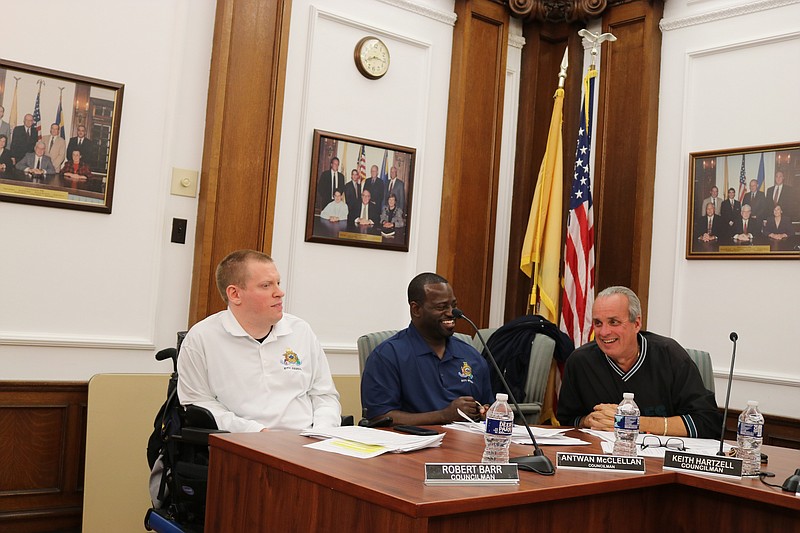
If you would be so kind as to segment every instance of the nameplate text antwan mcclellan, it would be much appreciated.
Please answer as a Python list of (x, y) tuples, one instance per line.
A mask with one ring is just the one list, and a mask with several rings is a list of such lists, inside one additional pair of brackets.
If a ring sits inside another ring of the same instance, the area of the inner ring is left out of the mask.
[(636, 457), (576, 453), (562, 452), (557, 452), (557, 464), (558, 468), (600, 471), (621, 473), (632, 473), (643, 474), (645, 470), (644, 457)]

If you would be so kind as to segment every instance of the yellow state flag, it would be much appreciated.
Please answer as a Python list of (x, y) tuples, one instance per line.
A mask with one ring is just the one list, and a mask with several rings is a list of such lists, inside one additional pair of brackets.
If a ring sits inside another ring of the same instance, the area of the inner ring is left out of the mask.
[(549, 131), (546, 150), (541, 164), (522, 250), (520, 267), (533, 281), (530, 301), (532, 306), (536, 304), (537, 296), (541, 303), (539, 314), (552, 323), (558, 323), (558, 304), (561, 286), (559, 274), (561, 257), (563, 184), (562, 117), (564, 92), (563, 88), (558, 88), (555, 94), (553, 111)]
[(18, 83), (20, 78), (14, 77), (15, 81), (14, 92), (10, 111), (9, 120), (10, 128), (13, 130), (18, 124), (18, 108), (17, 103)]

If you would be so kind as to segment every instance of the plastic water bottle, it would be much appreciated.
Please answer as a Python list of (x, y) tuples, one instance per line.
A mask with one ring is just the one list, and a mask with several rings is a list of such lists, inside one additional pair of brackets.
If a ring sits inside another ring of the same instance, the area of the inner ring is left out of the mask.
[(486, 416), (485, 449), (482, 458), (482, 463), (508, 463), (509, 459), (509, 449), (513, 427), (514, 416), (512, 410), (507, 402), (509, 395), (502, 393), (496, 393), (496, 400), (489, 409)]
[(618, 406), (615, 416), (614, 428), (615, 432), (615, 441), (612, 454), (616, 456), (637, 456), (636, 446), (636, 442), (639, 432), (640, 411), (634, 400), (634, 393), (628, 392), (623, 394), (623, 400)]
[(739, 416), (737, 431), (737, 443), (738, 447), (737, 456), (743, 460), (742, 469), (742, 475), (747, 476), (757, 476), (760, 472), (760, 461), (764, 418), (758, 409), (758, 402), (752, 400), (747, 402), (747, 407)]

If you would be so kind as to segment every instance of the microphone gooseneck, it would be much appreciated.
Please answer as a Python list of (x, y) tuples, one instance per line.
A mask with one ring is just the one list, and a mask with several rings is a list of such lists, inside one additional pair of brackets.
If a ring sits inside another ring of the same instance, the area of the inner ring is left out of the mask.
[(720, 456), (725, 456), (723, 449), (725, 432), (730, 396), (735, 359), (737, 340), (738, 342), (738, 334), (735, 332), (731, 332), (729, 337), (733, 344), (732, 354), (728, 380), (727, 390), (723, 416), (720, 437), (720, 446), (717, 455)]
[(532, 441), (534, 448), (533, 454), (527, 456), (510, 458), (509, 462), (518, 464), (518, 468), (535, 472), (544, 475), (553, 475), (555, 471), (553, 464), (547, 456), (545, 456), (538, 444), (532, 431), (519, 406), (494, 357), (482, 336), (478, 327), (459, 308), (453, 308), (451, 312), (455, 319), (464, 318), (475, 330), (478, 337), (487, 354), (490, 361), (498, 375), (508, 395), (521, 417), (524, 425)]

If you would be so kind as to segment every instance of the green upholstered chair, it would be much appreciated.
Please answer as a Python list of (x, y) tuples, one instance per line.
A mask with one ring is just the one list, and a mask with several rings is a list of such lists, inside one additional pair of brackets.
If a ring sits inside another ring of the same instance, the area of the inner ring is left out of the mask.
[[(398, 332), (398, 330), (384, 330), (363, 335), (357, 339), (357, 345), (359, 358), (360, 372), (362, 375), (364, 370), (367, 359), (371, 353), (380, 343), (389, 338)], [(472, 344), (472, 338), (467, 335), (460, 333), (454, 333), (455, 336), (468, 343)]]
[(712, 363), (709, 352), (695, 349), (685, 349), (698, 368), (705, 388), (712, 392), (715, 392), (715, 387), (713, 369)]
[[(360, 373), (363, 375), (367, 359), (374, 349), (382, 342), (397, 333), (398, 330), (384, 330), (365, 334), (357, 339), (357, 344), (359, 360)], [(460, 333), (453, 334), (462, 340), (468, 343), (472, 343), (472, 339), (467, 335)], [(362, 414), (363, 416), (363, 407)]]
[(381, 343), (385, 340), (396, 334), (398, 330), (386, 330), (365, 334), (358, 338), (357, 344), (359, 359), (360, 374), (363, 374), (367, 359), (373, 350)]
[[(519, 404), (522, 414), (528, 422), (533, 424), (538, 423), (544, 399), (550, 369), (552, 362), (555, 345), (555, 340), (545, 335), (540, 334), (535, 337), (531, 347), (531, 356), (525, 388), (525, 402)], [(484, 340), (488, 341), (497, 328), (489, 328), (479, 330)], [(482, 352), (483, 348), (477, 333), (471, 342), (478, 351)]]
[[(472, 337), (471, 342), (472, 346), (481, 353), (483, 352), (483, 346), (478, 336), (478, 332)], [(498, 328), (485, 328), (479, 330), (480, 333), (484, 340), (488, 342), (488, 340), (491, 336)]]

